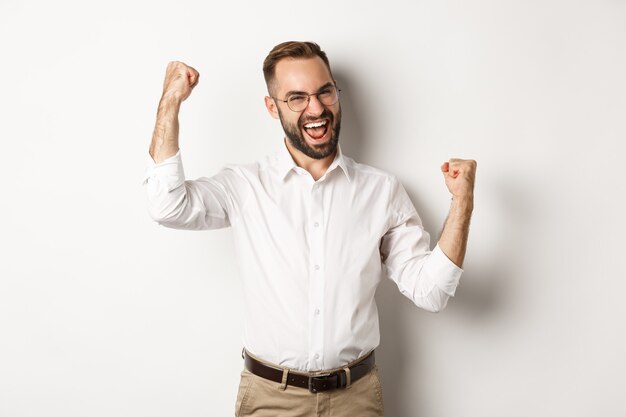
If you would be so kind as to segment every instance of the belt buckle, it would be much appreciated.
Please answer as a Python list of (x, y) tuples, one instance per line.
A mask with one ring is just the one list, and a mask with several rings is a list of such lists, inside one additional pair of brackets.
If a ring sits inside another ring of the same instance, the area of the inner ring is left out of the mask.
[(325, 380), (322, 378), (325, 378), (331, 375), (331, 373), (324, 373), (326, 374), (322, 374), (308, 377), (308, 388), (311, 393), (315, 393), (319, 392), (313, 385), (313, 380), (322, 381)]

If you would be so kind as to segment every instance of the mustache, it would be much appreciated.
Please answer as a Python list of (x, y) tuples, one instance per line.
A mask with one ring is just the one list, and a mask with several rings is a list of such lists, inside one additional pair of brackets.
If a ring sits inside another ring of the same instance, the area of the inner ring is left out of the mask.
[(324, 118), (329, 119), (332, 124), (333, 120), (333, 116), (331, 112), (326, 109), (324, 109), (320, 116), (314, 118), (312, 117), (301, 118), (300, 123), (300, 125), (306, 124), (306, 123)]

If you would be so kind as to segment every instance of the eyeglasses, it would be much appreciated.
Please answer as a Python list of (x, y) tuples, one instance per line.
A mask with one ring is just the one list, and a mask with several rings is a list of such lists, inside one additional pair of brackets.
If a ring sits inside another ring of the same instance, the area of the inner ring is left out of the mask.
[(306, 109), (309, 104), (311, 96), (316, 96), (320, 103), (327, 106), (333, 105), (339, 101), (339, 93), (341, 90), (333, 86), (330, 86), (317, 93), (307, 94), (295, 94), (290, 96), (285, 100), (279, 99), (273, 96), (272, 98), (279, 101), (287, 103), (287, 105), (293, 112), (300, 112)]

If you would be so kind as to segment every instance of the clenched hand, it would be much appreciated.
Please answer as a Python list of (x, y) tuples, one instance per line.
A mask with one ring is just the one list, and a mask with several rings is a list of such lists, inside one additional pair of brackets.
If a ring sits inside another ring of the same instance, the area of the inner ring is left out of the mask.
[(466, 197), (472, 198), (474, 189), (475, 176), (477, 164), (475, 160), (468, 160), (452, 158), (449, 161), (442, 164), (441, 169), (444, 176), (446, 186), (452, 195), (455, 197), (467, 198)]
[(188, 98), (194, 87), (198, 84), (199, 78), (199, 73), (194, 68), (179, 61), (173, 61), (168, 64), (166, 71), (166, 74), (163, 87), (163, 97), (167, 98), (171, 98), (181, 102)]

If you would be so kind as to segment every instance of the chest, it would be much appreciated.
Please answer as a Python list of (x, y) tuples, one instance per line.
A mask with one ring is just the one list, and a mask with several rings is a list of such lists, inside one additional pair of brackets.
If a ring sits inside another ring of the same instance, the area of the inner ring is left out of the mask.
[(269, 238), (273, 240), (296, 245), (310, 245), (316, 241), (335, 246), (356, 248), (365, 243), (369, 245), (376, 244), (387, 230), (390, 215), (389, 200), (389, 190), (383, 181), (350, 181), (339, 171), (321, 181), (313, 182), (310, 178), (294, 175), (282, 182), (260, 180), (253, 188), (252, 194), (245, 207), (244, 220), (251, 233), (257, 239)]

